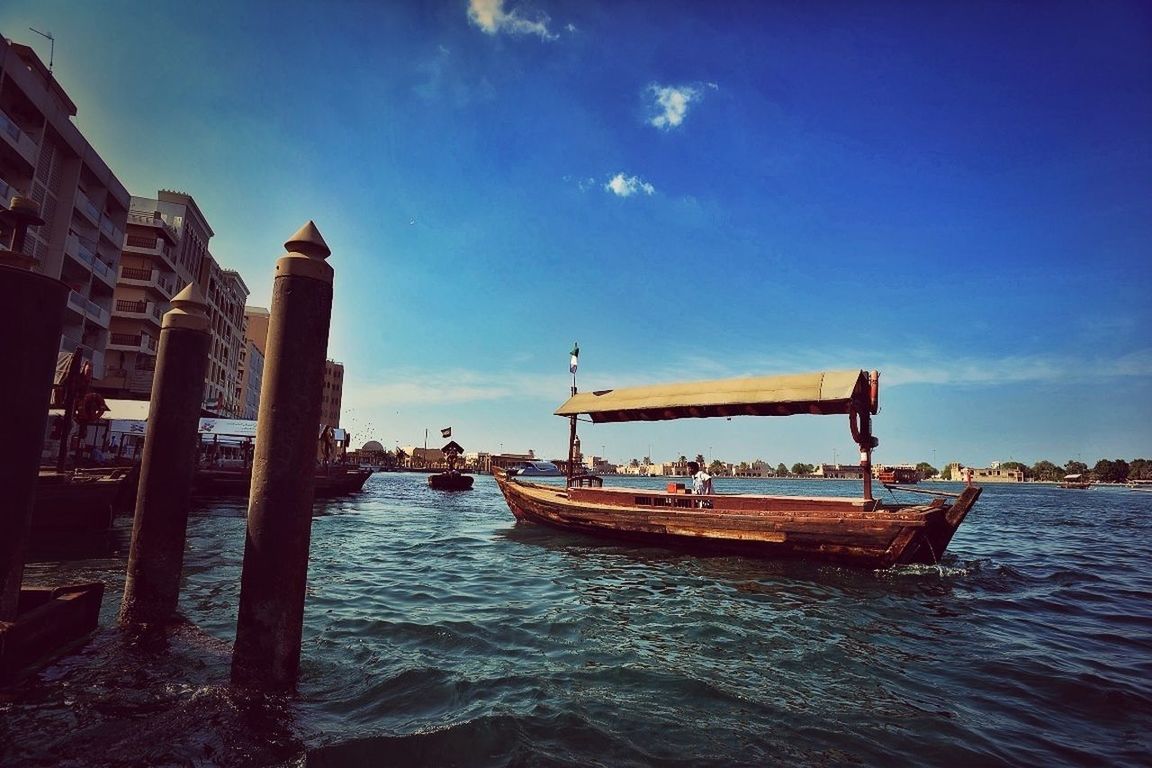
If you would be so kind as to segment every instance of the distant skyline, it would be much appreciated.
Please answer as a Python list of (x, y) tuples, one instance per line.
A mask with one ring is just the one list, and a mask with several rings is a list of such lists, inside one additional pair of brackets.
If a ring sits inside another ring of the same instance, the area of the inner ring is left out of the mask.
[[(1152, 458), (1152, 6), (1144, 2), (729, 2), (725, 3), (552, 1), (151, 3), (8, 0), (0, 8), (0, 33), (49, 57), (49, 43), (29, 26), (55, 37), (54, 75), (78, 106), (77, 125), (132, 194), (151, 198), (162, 187), (191, 193), (215, 232), (210, 251), (252, 289), (249, 304), (269, 307), (274, 264), (286, 239), (311, 218), (332, 249), (336, 294), (329, 356), (345, 364), (343, 423), (358, 444), (436, 445), (443, 426), (466, 449), (565, 456), (568, 423), (551, 412), (569, 396), (569, 350), (579, 341), (581, 390), (685, 380), (857, 368), (882, 371), (877, 463), (969, 463)], [(776, 463), (852, 461), (856, 451), (843, 417), (798, 417), (580, 426), (583, 449), (617, 462), (689, 456)]]

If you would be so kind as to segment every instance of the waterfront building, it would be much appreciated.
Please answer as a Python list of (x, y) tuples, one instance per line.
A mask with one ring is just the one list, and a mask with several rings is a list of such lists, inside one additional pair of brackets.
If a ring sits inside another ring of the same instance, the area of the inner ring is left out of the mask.
[(107, 357), (108, 364), (96, 387), (108, 397), (146, 399), (150, 396), (163, 314), (171, 308), (170, 299), (192, 281), (199, 283), (207, 257), (207, 240), (213, 234), (192, 198), (182, 193), (160, 191), (155, 199), (132, 196), (122, 259), (118, 270)]
[(340, 426), (342, 392), (344, 371), (344, 364), (328, 359), (325, 363), (325, 367), (321, 411), (321, 424), (336, 427)]
[(212, 337), (204, 394), (204, 409), (213, 415), (228, 418), (238, 418), (245, 408), (240, 388), (242, 377), (240, 371), (240, 357), (246, 343), (244, 309), (249, 290), (236, 270), (222, 269), (210, 255), (206, 261), (208, 279), (204, 289)]
[(103, 375), (117, 269), (120, 261), (130, 197), (125, 188), (71, 120), (78, 113), (75, 105), (31, 47), (0, 37), (0, 204), (6, 209), (15, 195), (33, 200), (45, 224), (29, 228), (23, 251), (32, 261), (33, 271), (64, 281), (70, 288), (59, 352), (66, 355), (81, 345), (96, 377)]
[(208, 249), (213, 230), (191, 194), (171, 190), (160, 190), (154, 198), (131, 196), (122, 258), (117, 274), (107, 356), (108, 366), (93, 386), (107, 397), (146, 399), (150, 397), (163, 315), (171, 308), (170, 298), (194, 282), (205, 297), (212, 336), (209, 367), (205, 382), (204, 410), (215, 416), (238, 417), (244, 412), (242, 393), (236, 392), (240, 376), (240, 356), (244, 341), (244, 305), (249, 292), (238, 272), (221, 268)]
[[(342, 363), (327, 358), (325, 366), (321, 405), (321, 424), (339, 428), (340, 424), (344, 367)], [(268, 308), (248, 305), (244, 307), (244, 335), (260, 353), (262, 359), (265, 354), (270, 317)]]
[(863, 480), (863, 469), (858, 465), (826, 464), (819, 464), (811, 474), (817, 477), (821, 477), (827, 479), (852, 479)]
[(252, 339), (246, 337), (241, 348), (239, 378), (237, 397), (241, 404), (242, 412), (239, 418), (248, 419), (256, 419), (258, 415), (264, 356), (262, 351)]

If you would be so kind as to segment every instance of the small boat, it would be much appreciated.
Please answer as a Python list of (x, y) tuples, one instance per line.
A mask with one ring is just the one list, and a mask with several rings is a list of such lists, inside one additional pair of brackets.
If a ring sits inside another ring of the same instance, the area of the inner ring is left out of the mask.
[(879, 481), (885, 485), (896, 485), (915, 484), (919, 482), (920, 478), (920, 473), (915, 467), (899, 466), (887, 466), (878, 469), (876, 476)]
[(0, 622), (0, 682), (11, 682), (52, 656), (64, 651), (93, 631), (97, 626), (104, 589), (102, 581), (53, 587), (27, 587), (21, 588), (15, 620)]
[(691, 495), (674, 483), (665, 489), (605, 488), (600, 477), (570, 475), (565, 486), (528, 482), (499, 468), (493, 473), (516, 521), (540, 524), (563, 530), (657, 545), (732, 552), (761, 557), (791, 557), (877, 568), (908, 564), (938, 564), (957, 529), (981, 494), (981, 488), (969, 484), (960, 494), (908, 490), (934, 497), (922, 504), (886, 502), (872, 497), (871, 452), (879, 444), (872, 432), (871, 417), (878, 412), (878, 372), (838, 371), (688, 383), (576, 393), (554, 413), (571, 419), (570, 441), (574, 446), (576, 415), (587, 414), (594, 423), (805, 414), (847, 414), (853, 440), (860, 446), (863, 487), (862, 498), (728, 494)]
[(1139, 492), (1152, 492), (1152, 480), (1131, 480), (1126, 483), (1126, 487), (1131, 490)]
[[(193, 478), (191, 495), (205, 497), (236, 496), (247, 496), (250, 490), (251, 478), (251, 468), (197, 468)], [(372, 472), (355, 467), (335, 465), (326, 468), (318, 467), (315, 474), (314, 494), (316, 498), (323, 498), (347, 495), (361, 491)]]
[(470, 490), (473, 486), (474, 478), (470, 475), (454, 471), (429, 475), (428, 482), (430, 487), (438, 490), (455, 491)]
[(1065, 475), (1059, 486), (1060, 488), (1071, 489), (1090, 489), (1094, 484), (1092, 481), (1086, 478), (1081, 474), (1076, 473)]
[(111, 467), (99, 469), (82, 469), (66, 472), (45, 469), (40, 471), (37, 480), (30, 530), (33, 539), (55, 534), (79, 534), (108, 531), (117, 511), (131, 512), (139, 470), (134, 467)]
[(515, 469), (515, 475), (522, 477), (557, 477), (564, 475), (555, 463), (546, 461), (530, 461), (521, 465)]

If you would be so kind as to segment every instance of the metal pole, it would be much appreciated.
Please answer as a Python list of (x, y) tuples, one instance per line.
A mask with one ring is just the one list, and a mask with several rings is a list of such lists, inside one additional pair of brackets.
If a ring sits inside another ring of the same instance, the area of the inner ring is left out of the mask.
[(190, 284), (172, 299), (173, 308), (163, 316), (133, 523), (133, 531), (120, 619), (122, 624), (167, 623), (176, 618), (186, 538), (190, 488), (197, 464), (198, 430), (211, 338), (206, 302), (195, 282)]
[(232, 662), (233, 683), (281, 691), (293, 691), (298, 677), (316, 468), (317, 437), (333, 294), (333, 270), (325, 261), (331, 252), (311, 220), (285, 243), (286, 254), (276, 264), (254, 455), (237, 629)]

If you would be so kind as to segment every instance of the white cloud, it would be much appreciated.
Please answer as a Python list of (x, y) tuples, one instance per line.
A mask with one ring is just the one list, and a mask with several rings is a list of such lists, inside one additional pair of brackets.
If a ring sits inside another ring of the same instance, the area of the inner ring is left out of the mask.
[(448, 371), (429, 371), (410, 369), (395, 372), (388, 383), (347, 379), (345, 386), (345, 401), (355, 400), (358, 407), (384, 406), (391, 407), (436, 404), (440, 405), (510, 399), (553, 398), (555, 394), (557, 376), (513, 373), (501, 371), (485, 372), (456, 369)]
[(504, 0), (470, 0), (468, 14), (470, 21), (487, 34), (495, 35), (501, 32), (514, 35), (537, 35), (544, 40), (556, 39), (556, 35), (550, 32), (548, 25), (550, 20), (546, 14), (540, 13), (534, 18), (529, 18), (523, 15), (520, 9), (504, 10)]
[[(690, 105), (698, 101), (702, 95), (701, 88), (694, 86), (664, 86), (653, 84), (648, 87), (648, 92), (653, 96), (656, 113), (649, 121), (651, 125), (667, 130), (680, 126), (687, 115)], [(715, 88), (715, 84), (709, 84), (709, 87)]]
[(654, 186), (636, 176), (626, 176), (621, 172), (612, 177), (605, 185), (605, 189), (612, 192), (620, 197), (628, 197), (641, 192), (648, 195), (652, 195), (655, 191)]

